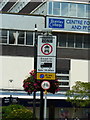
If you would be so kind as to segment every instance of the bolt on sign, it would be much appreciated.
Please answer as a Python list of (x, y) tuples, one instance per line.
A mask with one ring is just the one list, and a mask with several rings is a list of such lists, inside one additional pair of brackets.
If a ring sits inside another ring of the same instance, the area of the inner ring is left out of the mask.
[[(50, 36), (45, 36), (39, 35), (41, 36), (38, 36), (37, 52), (37, 79), (44, 80), (44, 79), (47, 80), (55, 80), (56, 66), (56, 36), (54, 36), (48, 35)], [(42, 78), (40, 77), (43, 76)]]

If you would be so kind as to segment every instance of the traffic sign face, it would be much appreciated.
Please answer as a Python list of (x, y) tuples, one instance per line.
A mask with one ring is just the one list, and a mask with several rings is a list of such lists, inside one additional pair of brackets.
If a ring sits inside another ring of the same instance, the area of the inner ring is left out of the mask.
[(48, 55), (52, 53), (53, 49), (51, 45), (47, 43), (45, 45), (44, 43), (41, 47), (41, 51), (44, 55)]
[(52, 36), (48, 35), (47, 36), (43, 35), (39, 35), (41, 36), (38, 36), (37, 53), (37, 79), (44, 80), (55, 80), (56, 66), (56, 36)]
[(56, 57), (37, 57), (37, 72), (44, 72), (51, 73), (55, 73), (56, 69)]
[(37, 79), (40, 80), (55, 80), (55, 73), (37, 73)]
[(38, 46), (37, 55), (40, 56), (56, 56), (56, 36), (38, 36)]
[(50, 88), (50, 82), (46, 81), (44, 81), (41, 83), (41, 87), (45, 90), (46, 90)]

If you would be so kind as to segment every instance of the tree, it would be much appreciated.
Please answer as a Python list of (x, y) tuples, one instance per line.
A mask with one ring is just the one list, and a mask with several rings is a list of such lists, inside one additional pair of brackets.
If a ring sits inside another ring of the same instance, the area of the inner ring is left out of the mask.
[[(23, 105), (13, 104), (15, 105), (3, 106), (2, 109), (2, 120), (32, 120), (33, 118), (33, 114), (31, 110), (26, 108), (27, 107), (21, 106)], [(36, 120), (37, 120), (37, 119), (36, 118)]]
[(74, 110), (75, 111), (77, 107), (88, 107), (90, 104), (90, 82), (85, 82), (77, 81), (73, 87), (72, 85), (72, 89), (67, 91), (66, 93), (67, 99), (67, 101), (71, 102), (73, 106)]

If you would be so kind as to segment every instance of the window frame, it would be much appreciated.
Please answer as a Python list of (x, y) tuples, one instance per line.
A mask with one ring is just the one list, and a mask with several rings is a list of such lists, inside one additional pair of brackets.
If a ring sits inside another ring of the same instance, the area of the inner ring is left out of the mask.
[[(8, 30), (4, 29), (0, 29), (1, 34), (0, 39), (1, 37), (1, 41), (0, 44), (7, 44), (8, 42)], [(6, 31), (6, 35), (2, 35), (3, 30), (4, 31)], [(4, 40), (7, 42), (3, 42), (3, 38), (4, 36)]]
[[(88, 14), (86, 17), (87, 6), (90, 5), (90, 4), (82, 3), (73, 2), (59, 1), (48, 1), (47, 4), (47, 14), (50, 15), (57, 16), (61, 16), (66, 17), (64, 16), (69, 17), (75, 17), (78, 18), (76, 17), (81, 18), (88, 18)], [(57, 2), (61, 5), (58, 6), (60, 6), (60, 10), (59, 13), (61, 14), (56, 14), (58, 15), (54, 14), (54, 3)], [(78, 7), (79, 5), (83, 5), (84, 7), (84, 9), (83, 16), (78, 16), (78, 12), (79, 8)], [(75, 5), (75, 10), (72, 11), (75, 11), (75, 15), (71, 14), (73, 15), (70, 15), (70, 7), (72, 5), (70, 4)], [(63, 7), (63, 4), (67, 4), (67, 9), (65, 13), (67, 12), (67, 14), (63, 14), (62, 11), (63, 13), (62, 9), (65, 10), (61, 7)], [(51, 4), (52, 8), (51, 13), (49, 12), (50, 8), (50, 4), (49, 6), (50, 2), (52, 5)], [(87, 11), (87, 13), (88, 13), (88, 12)], [(89, 17), (90, 19), (90, 16)]]

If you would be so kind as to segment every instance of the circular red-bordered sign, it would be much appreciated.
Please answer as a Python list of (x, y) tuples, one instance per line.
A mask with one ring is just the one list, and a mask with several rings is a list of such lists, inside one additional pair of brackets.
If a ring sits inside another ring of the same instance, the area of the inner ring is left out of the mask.
[(50, 82), (48, 81), (44, 81), (41, 83), (41, 87), (45, 90), (49, 89), (50, 87)]
[(51, 45), (47, 43), (45, 44), (43, 44), (41, 48), (41, 52), (45, 55), (48, 55), (52, 53), (53, 49)]

